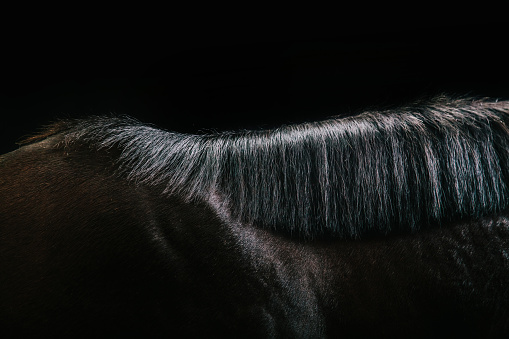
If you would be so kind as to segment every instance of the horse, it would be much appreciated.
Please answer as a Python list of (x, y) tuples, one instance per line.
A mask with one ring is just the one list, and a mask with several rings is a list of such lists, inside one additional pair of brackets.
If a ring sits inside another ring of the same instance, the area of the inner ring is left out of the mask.
[(334, 337), (412, 337), (416, 338), (501, 337), (509, 333), (509, 101), (441, 96), (391, 108), (366, 110), (358, 114), (264, 130), (249, 130), (192, 135), (167, 131), (125, 116), (98, 116), (57, 121), (38, 134), (24, 140), (21, 147), (0, 157), (0, 330), (2, 337), (84, 336), (313, 338)]

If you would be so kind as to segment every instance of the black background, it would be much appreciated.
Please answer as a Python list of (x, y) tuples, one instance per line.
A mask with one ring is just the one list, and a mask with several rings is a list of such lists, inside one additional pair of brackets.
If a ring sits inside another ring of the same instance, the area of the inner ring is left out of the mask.
[(352, 114), (368, 107), (388, 107), (424, 96), (442, 93), (509, 98), (506, 27), (498, 24), (468, 24), (373, 25), (351, 30), (331, 29), (320, 31), (297, 30), (236, 32), (234, 26), (223, 32), (205, 27), (192, 33), (185, 29), (127, 29), (120, 27), (92, 34), (87, 30), (70, 33), (63, 27), (38, 32), (37, 28), (22, 36), (7, 36), (2, 43), (3, 59), (1, 69), (0, 111), (2, 115), (0, 149), (2, 153), (16, 149), (19, 138), (35, 132), (40, 126), (60, 118), (114, 113), (129, 115), (169, 130), (191, 133), (202, 133), (225, 130), (270, 128), (285, 124), (316, 120), (339, 114)]

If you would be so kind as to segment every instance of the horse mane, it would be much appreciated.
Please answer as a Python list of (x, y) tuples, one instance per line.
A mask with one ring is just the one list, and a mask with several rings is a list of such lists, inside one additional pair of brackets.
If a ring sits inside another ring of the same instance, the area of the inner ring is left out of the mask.
[(74, 147), (83, 142), (92, 150), (117, 148), (120, 152), (114, 163), (118, 173), (136, 184), (164, 187), (162, 194), (179, 196), (189, 201), (208, 201), (219, 198), (222, 206), (237, 220), (307, 237), (326, 235), (347, 238), (356, 238), (371, 234), (416, 231), (425, 226), (463, 218), (476, 218), (505, 209), (508, 203), (509, 153), (508, 102), (483, 99), (456, 99), (440, 96), (432, 100), (383, 111), (368, 111), (354, 116), (333, 118), (317, 122), (286, 126), (271, 130), (227, 132), (199, 135), (191, 135), (164, 131), (129, 118), (113, 117), (94, 117), (60, 123), (58, 129), (64, 138), (59, 147)]

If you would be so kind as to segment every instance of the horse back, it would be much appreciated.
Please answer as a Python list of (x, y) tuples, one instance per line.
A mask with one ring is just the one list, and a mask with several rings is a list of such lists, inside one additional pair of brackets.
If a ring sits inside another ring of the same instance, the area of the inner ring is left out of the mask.
[(213, 199), (194, 201), (163, 195), (163, 187), (134, 184), (113, 173), (112, 159), (116, 157), (115, 150), (95, 152), (78, 148), (71, 152), (53, 147), (58, 140), (58, 135), (3, 156), (0, 161), (0, 292), (0, 319), (4, 333), (20, 335), (94, 335), (98, 334), (160, 336), (182, 333), (192, 336), (207, 335), (243, 335), (257, 337), (320, 337), (335, 336), (362, 337), (367, 335), (433, 337), (501, 335), (509, 330), (509, 220), (505, 212), (485, 218), (445, 224), (412, 234), (397, 234), (360, 240), (334, 239), (299, 239), (232, 218), (225, 207)]

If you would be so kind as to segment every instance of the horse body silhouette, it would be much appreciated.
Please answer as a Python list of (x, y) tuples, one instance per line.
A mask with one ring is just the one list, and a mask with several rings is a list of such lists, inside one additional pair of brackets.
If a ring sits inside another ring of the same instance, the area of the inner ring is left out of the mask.
[(262, 131), (188, 135), (163, 131), (128, 118), (98, 117), (58, 122), (17, 150), (0, 157), (0, 331), (8, 335), (92, 336), (96, 335), (300, 337), (423, 337), (500, 336), (509, 334), (509, 222), (507, 208), (509, 201), (509, 102), (439, 97), (429, 102), (383, 111), (372, 111), (353, 116)]

